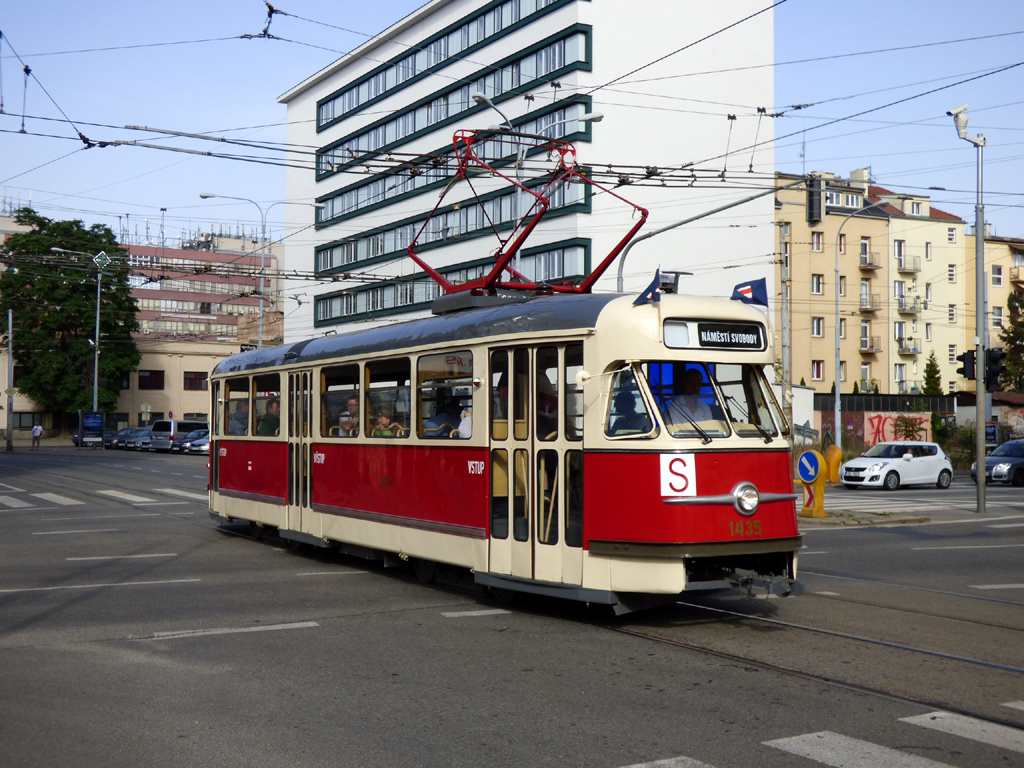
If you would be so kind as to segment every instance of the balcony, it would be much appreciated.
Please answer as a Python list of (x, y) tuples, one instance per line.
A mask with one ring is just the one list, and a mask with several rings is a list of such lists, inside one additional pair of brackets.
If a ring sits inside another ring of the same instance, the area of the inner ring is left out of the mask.
[(859, 388), (860, 392), (870, 393), (874, 391), (875, 387), (879, 387), (879, 380), (874, 378), (870, 379), (859, 379)]
[(880, 295), (876, 293), (872, 294), (862, 294), (860, 298), (860, 310), (862, 313), (867, 312), (876, 312), (881, 309), (881, 304)]
[(1010, 281), (1016, 283), (1024, 283), (1024, 267), (1020, 266), (1014, 266), (1010, 268), (1009, 277)]
[(862, 353), (871, 354), (881, 352), (880, 336), (860, 337), (860, 350)]
[(905, 255), (897, 259), (897, 269), (899, 272), (910, 273), (916, 273), (921, 272), (921, 260), (919, 256)]
[(922, 382), (919, 380), (899, 380), (895, 382), (897, 388), (898, 394), (920, 394), (922, 391)]
[(922, 308), (922, 303), (919, 297), (904, 297), (898, 297), (898, 312), (905, 314), (917, 314), (921, 312)]
[(880, 255), (876, 252), (862, 252), (860, 255), (860, 260), (859, 265), (861, 269), (870, 270), (880, 269), (882, 266)]
[(909, 337), (896, 339), (899, 355), (918, 355), (921, 351), (921, 347), (920, 340)]

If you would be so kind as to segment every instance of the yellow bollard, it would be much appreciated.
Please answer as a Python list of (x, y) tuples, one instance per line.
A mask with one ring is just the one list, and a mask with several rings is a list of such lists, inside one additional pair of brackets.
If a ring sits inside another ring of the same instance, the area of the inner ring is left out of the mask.
[(811, 450), (803, 452), (798, 459), (797, 466), (798, 475), (803, 485), (804, 491), (804, 505), (798, 516), (808, 518), (822, 518), (827, 517), (823, 504), (826, 479), (826, 467), (824, 458), (819, 452)]
[(824, 456), (828, 471), (828, 481), (832, 483), (840, 483), (839, 473), (840, 467), (842, 461), (842, 450), (833, 444), (826, 449)]

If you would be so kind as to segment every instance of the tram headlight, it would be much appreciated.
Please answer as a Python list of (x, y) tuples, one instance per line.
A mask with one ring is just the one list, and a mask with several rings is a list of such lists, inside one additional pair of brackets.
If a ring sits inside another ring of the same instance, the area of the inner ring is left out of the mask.
[(744, 516), (748, 516), (752, 515), (756, 512), (759, 505), (759, 494), (756, 487), (750, 483), (739, 483), (733, 490), (734, 502), (734, 506), (737, 512)]

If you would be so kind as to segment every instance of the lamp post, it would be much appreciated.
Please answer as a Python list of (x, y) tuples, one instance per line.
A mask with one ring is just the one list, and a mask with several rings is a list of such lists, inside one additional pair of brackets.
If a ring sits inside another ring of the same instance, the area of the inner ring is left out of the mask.
[(870, 209), (886, 204), (886, 200), (880, 200), (861, 208), (848, 215), (840, 225), (837, 233), (835, 247), (835, 276), (834, 280), (835, 308), (835, 354), (834, 377), (835, 386), (834, 405), (834, 415), (835, 445), (842, 450), (841, 407), (840, 380), (840, 328), (839, 305), (839, 245), (843, 228), (850, 219)]
[[(89, 257), (97, 266), (97, 280), (94, 349), (94, 367), (92, 401), (92, 412), (98, 412), (98, 373), (100, 342), (101, 285), (103, 269), (110, 263), (111, 259), (102, 251), (95, 255), (56, 247), (52, 247), (50, 251), (80, 255)], [(80, 424), (81, 445), (84, 440), (84, 430)]]
[(261, 224), (260, 272), (257, 279), (259, 304), (258, 333), (258, 348), (262, 348), (263, 344), (264, 311), (265, 307), (263, 288), (265, 265), (266, 231), (266, 216), (275, 205), (292, 203), (310, 205), (319, 209), (325, 208), (324, 203), (302, 203), (298, 201), (277, 201), (271, 204), (265, 209), (258, 203), (252, 199), (212, 193), (200, 193), (200, 198), (204, 199), (217, 198), (244, 201), (255, 205), (260, 212)]
[(953, 118), (959, 138), (969, 142), (977, 148), (977, 196), (975, 210), (976, 331), (975, 346), (976, 393), (976, 437), (977, 513), (985, 513), (985, 484), (984, 480), (985, 462), (985, 399), (986, 395), (985, 378), (986, 363), (985, 359), (986, 311), (984, 265), (984, 217), (983, 194), (983, 147), (987, 144), (984, 135), (970, 137), (966, 133), (968, 118), (965, 113), (968, 108), (966, 104), (946, 113)]

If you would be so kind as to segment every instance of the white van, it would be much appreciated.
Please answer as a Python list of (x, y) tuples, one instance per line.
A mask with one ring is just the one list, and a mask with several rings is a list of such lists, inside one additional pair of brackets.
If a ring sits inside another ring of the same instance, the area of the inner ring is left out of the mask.
[(209, 429), (208, 423), (204, 421), (182, 420), (157, 420), (151, 426), (151, 450), (167, 452), (171, 450), (175, 438), (182, 438), (192, 431), (202, 429)]

